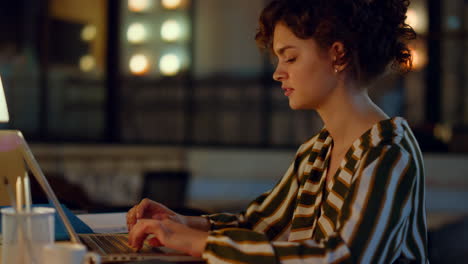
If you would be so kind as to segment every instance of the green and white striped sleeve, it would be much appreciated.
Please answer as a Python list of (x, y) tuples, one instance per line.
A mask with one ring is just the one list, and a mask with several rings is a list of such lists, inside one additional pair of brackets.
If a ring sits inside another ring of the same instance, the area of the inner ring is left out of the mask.
[[(335, 233), (320, 242), (310, 239), (296, 242), (280, 241), (271, 241), (265, 234), (241, 228), (230, 228), (213, 231), (208, 238), (203, 257), (208, 263), (392, 263), (401, 253), (400, 245), (407, 236), (409, 218), (412, 210), (412, 199), (417, 199), (414, 193), (417, 171), (417, 167), (410, 154), (396, 145), (387, 145), (371, 148), (361, 161), (360, 169), (354, 176), (350, 192), (344, 203), (339, 220), (340, 225)], [(426, 263), (425, 256), (414, 256), (416, 261), (420, 263)]]
[(275, 186), (270, 190), (260, 195), (249, 204), (245, 212), (242, 212), (238, 214), (224, 213), (220, 213), (208, 215), (203, 215), (203, 217), (207, 218), (211, 225), (210, 230), (216, 230), (231, 227), (237, 227), (251, 229), (260, 222), (263, 220), (258, 215), (262, 215), (262, 211), (268, 210), (272, 207), (277, 207), (276, 203), (267, 200), (273, 198), (282, 200), (286, 200), (288, 194), (288, 190), (292, 189), (292, 185), (296, 176), (295, 162), (293, 162), (285, 174)]
[[(248, 218), (245, 213), (246, 212), (242, 212), (237, 214), (227, 213), (219, 213), (207, 215), (203, 215), (203, 217), (207, 218), (210, 224), (210, 230), (217, 230), (232, 227), (251, 228), (252, 224), (250, 223)], [(250, 204), (248, 208), (256, 207), (264, 201), (266, 197), (270, 194), (271, 190), (264, 193), (258, 197), (252, 202)]]

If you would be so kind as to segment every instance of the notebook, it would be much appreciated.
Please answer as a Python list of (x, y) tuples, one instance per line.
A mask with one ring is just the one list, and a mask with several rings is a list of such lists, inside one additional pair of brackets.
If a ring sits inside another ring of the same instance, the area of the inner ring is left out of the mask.
[[(81, 243), (85, 244), (90, 250), (99, 254), (103, 263), (114, 262), (143, 261), (141, 260), (158, 260), (168, 262), (203, 262), (202, 259), (193, 257), (164, 247), (153, 248), (147, 243), (138, 253), (127, 245), (127, 234), (78, 234), (77, 231), (84, 231), (83, 226), (78, 225), (81, 221), (68, 210), (60, 206), (58, 200), (29, 148), (20, 131), (14, 130), (0, 130), (0, 171), (3, 175), (0, 176), (7, 177), (10, 183), (14, 183), (17, 175), (23, 175), (29, 169), (48, 197), (51, 203), (57, 210), (58, 216), (63, 224), (66, 233), (72, 242)], [(9, 205), (10, 203), (8, 196), (3, 195), (6, 191), (0, 188), (0, 206)]]

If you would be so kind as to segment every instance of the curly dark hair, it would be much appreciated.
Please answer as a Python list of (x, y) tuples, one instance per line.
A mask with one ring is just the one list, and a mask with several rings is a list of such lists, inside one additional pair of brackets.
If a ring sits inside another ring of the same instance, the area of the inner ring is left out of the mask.
[(298, 38), (305, 39), (313, 37), (322, 48), (330, 47), (334, 42), (339, 41), (344, 44), (346, 51), (345, 58), (358, 81), (365, 83), (372, 81), (385, 72), (389, 66), (403, 73), (410, 71), (412, 67), (412, 57), (407, 43), (411, 40), (416, 38), (416, 33), (409, 25), (405, 23), (409, 0), (273, 0), (262, 12), (259, 21), (259, 27), (255, 38), (259, 47), (272, 51), (272, 45), (275, 26), (280, 22), (284, 23)]

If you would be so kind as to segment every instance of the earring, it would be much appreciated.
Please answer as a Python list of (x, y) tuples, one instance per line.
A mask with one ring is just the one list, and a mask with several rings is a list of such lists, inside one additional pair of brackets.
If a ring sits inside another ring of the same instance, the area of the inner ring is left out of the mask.
[[(337, 60), (336, 56), (335, 58), (334, 56), (333, 63), (334, 64), (336, 64)], [(333, 72), (338, 73), (338, 69), (335, 65), (334, 70), (335, 71)]]

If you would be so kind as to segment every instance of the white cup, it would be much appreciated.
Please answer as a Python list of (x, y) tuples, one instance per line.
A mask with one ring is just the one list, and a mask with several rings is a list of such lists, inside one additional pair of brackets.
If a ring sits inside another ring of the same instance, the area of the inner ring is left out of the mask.
[(2, 217), (2, 235), (3, 239), (2, 246), (2, 263), (14, 264), (18, 263), (37, 264), (42, 264), (42, 248), (46, 245), (53, 244), (55, 235), (54, 222), (54, 217), (55, 209), (43, 207), (34, 207), (30, 213), (24, 212), (17, 213), (12, 207), (1, 209)]
[(100, 257), (98, 254), (92, 252), (88, 252), (85, 246), (81, 244), (71, 243), (56, 243), (54, 244), (48, 245), (43, 248), (43, 263), (52, 264), (65, 264), (63, 263), (72, 264), (101, 264)]

